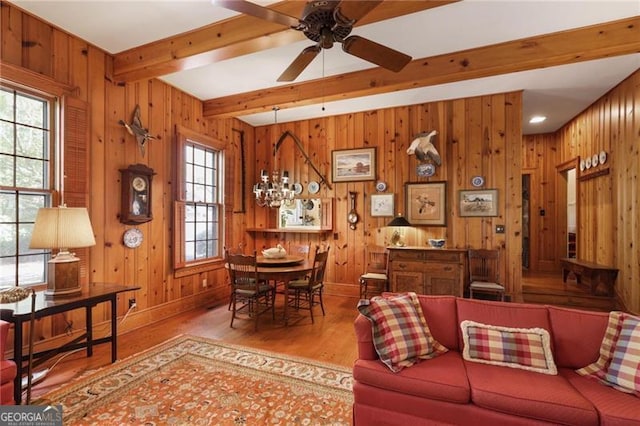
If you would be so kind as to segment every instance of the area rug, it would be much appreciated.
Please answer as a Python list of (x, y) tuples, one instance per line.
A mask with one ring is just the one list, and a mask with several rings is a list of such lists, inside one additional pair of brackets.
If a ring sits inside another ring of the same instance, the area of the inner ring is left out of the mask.
[(62, 405), (64, 424), (119, 425), (123, 424), (178, 425), (351, 425), (353, 399), (351, 371), (344, 367), (249, 348), (193, 336), (180, 336), (146, 351), (98, 370), (40, 398), (34, 404)]

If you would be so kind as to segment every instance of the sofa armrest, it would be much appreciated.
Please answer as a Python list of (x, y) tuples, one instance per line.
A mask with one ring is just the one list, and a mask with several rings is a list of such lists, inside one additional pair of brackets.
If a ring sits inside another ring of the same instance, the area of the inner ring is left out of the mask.
[(8, 334), (10, 326), (10, 323), (2, 320), (0, 320), (0, 361), (5, 359), (4, 354), (6, 350), (6, 341)]
[(357, 345), (358, 355), (358, 359), (365, 360), (375, 360), (379, 358), (373, 344), (372, 331), (372, 326), (370, 321), (363, 315), (359, 314), (354, 323)]

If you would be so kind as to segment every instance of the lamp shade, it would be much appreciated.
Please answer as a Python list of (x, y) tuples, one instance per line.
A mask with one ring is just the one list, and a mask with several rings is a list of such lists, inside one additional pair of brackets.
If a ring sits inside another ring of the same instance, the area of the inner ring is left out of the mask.
[(78, 208), (61, 206), (56, 208), (40, 208), (37, 214), (30, 243), (30, 248), (52, 249), (59, 248), (76, 248), (89, 247), (95, 245), (95, 240), (89, 216), (86, 208)]
[(398, 215), (387, 224), (387, 226), (392, 227), (408, 227), (412, 226), (403, 215)]

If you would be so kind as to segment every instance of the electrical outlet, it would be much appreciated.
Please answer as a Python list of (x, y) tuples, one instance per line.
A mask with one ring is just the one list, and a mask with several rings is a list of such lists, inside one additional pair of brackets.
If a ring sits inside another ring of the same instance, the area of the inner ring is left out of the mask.
[(202, 287), (205, 288), (207, 287), (207, 280), (205, 277), (202, 281)]
[(504, 234), (505, 232), (505, 226), (503, 225), (496, 225), (495, 230), (496, 233)]
[(136, 299), (134, 298), (130, 298), (129, 301), (129, 308), (135, 307), (136, 305)]

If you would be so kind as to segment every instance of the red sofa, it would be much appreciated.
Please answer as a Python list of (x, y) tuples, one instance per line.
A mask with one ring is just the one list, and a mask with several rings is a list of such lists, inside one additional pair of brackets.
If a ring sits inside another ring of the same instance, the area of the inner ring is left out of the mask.
[[(440, 424), (479, 425), (507, 425), (558, 424), (587, 426), (592, 425), (640, 425), (640, 398), (616, 390), (590, 378), (578, 375), (574, 370), (597, 361), (609, 314), (539, 305), (497, 302), (465, 299), (448, 296), (419, 296), (420, 303), (433, 337), (449, 349), (445, 354), (420, 362), (395, 374), (380, 361), (372, 342), (372, 324), (366, 317), (360, 314), (354, 322), (358, 348), (358, 358), (353, 367), (354, 425), (429, 425)], [(512, 368), (465, 361), (462, 355), (463, 344), (460, 322), (468, 320), (505, 327), (532, 328), (537, 327), (549, 330), (553, 356), (558, 372), (556, 376)]]
[(13, 405), (15, 401), (13, 397), (14, 391), (14, 382), (17, 372), (16, 364), (13, 361), (4, 359), (4, 355), (6, 347), (6, 341), (10, 325), (8, 322), (0, 320), (0, 405)]

